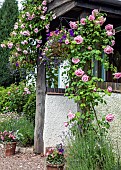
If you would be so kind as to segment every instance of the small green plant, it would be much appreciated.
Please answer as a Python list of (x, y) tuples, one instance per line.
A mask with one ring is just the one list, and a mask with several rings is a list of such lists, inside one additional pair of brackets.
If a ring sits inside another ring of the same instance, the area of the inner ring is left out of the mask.
[(47, 155), (46, 162), (47, 164), (56, 165), (60, 165), (65, 164), (64, 151), (63, 147), (62, 149), (62, 144), (60, 144), (55, 147), (57, 148), (50, 148), (46, 155)]
[(77, 130), (77, 132), (74, 138), (71, 137), (71, 139), (68, 144), (67, 149), (67, 155), (66, 159), (67, 163), (67, 169), (70, 170), (116, 170), (117, 166), (120, 170), (120, 164), (117, 162), (115, 153), (113, 151), (112, 145), (110, 141), (108, 140), (106, 136), (102, 136), (99, 132), (97, 135), (94, 131), (90, 130), (85, 135), (81, 135)]

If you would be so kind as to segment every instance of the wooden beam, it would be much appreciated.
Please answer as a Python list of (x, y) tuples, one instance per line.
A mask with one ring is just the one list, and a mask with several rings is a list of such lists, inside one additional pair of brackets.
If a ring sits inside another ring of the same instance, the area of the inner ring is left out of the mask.
[(95, 3), (97, 4), (86, 2), (80, 1), (78, 0), (77, 3), (77, 7), (82, 8), (89, 9), (93, 10), (91, 9), (101, 9), (99, 10), (107, 13), (109, 13), (117, 15), (121, 15), (121, 9), (120, 8), (108, 5), (104, 4), (106, 5), (101, 4), (97, 3), (99, 4)]
[(53, 1), (51, 0), (52, 2), (48, 4), (48, 11), (52, 10), (61, 6), (67, 3), (75, 1), (73, 0), (59, 0), (61, 1), (55, 0)]
[(69, 11), (75, 7), (76, 7), (76, 3), (77, 4), (74, 0), (73, 2), (69, 2), (60, 6), (56, 7), (58, 8), (53, 9), (53, 11), (57, 17), (61, 16)]

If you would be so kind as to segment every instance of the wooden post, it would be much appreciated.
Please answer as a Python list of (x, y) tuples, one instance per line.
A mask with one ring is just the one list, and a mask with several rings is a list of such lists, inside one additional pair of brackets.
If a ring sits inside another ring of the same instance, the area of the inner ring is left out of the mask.
[(34, 152), (38, 154), (43, 153), (44, 151), (44, 146), (43, 135), (44, 125), (45, 109), (45, 94), (46, 90), (45, 83), (45, 67), (44, 63), (40, 64), (39, 62), (40, 62), (38, 58), (37, 76), (36, 87), (36, 108), (35, 123), (34, 140)]

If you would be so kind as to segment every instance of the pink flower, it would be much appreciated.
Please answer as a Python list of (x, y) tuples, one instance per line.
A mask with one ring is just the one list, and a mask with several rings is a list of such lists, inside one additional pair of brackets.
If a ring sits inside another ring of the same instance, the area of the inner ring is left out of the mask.
[(77, 58), (72, 58), (72, 62), (75, 64), (79, 63), (81, 61)]
[(106, 32), (108, 36), (113, 36), (113, 32), (112, 31), (108, 31)]
[(104, 50), (104, 51), (106, 54), (110, 54), (113, 53), (113, 49), (114, 50), (111, 46), (107, 45), (107, 46)]
[(36, 48), (39, 48), (40, 46), (40, 44), (37, 44)]
[(28, 41), (26, 40), (24, 40), (24, 44), (28, 44)]
[(36, 39), (37, 43), (40, 44), (42, 43), (42, 40), (40, 40)]
[(15, 24), (14, 27), (15, 30), (18, 29), (18, 24)]
[(11, 43), (10, 41), (7, 45), (9, 49), (12, 49), (13, 45), (12, 41)]
[(108, 92), (112, 92), (112, 87), (110, 86), (108, 86), (107, 90)]
[(18, 48), (15, 49), (20, 52), (21, 50), (19, 46)]
[(42, 16), (39, 17), (43, 20), (47, 19), (46, 18), (46, 17), (42, 15)]
[(99, 19), (95, 21), (95, 25), (99, 25), (98, 24), (102, 26), (103, 24), (106, 20), (107, 19), (102, 16), (98, 18)]
[(5, 44), (1, 44), (1, 48), (5, 48), (7, 46)]
[(78, 35), (78, 36), (74, 38), (74, 42), (75, 40), (77, 44), (81, 44), (83, 41), (83, 39), (81, 35)]
[(28, 51), (26, 50), (23, 51), (24, 54), (28, 54)]
[(88, 50), (92, 50), (92, 47), (90, 46), (88, 46)]
[(64, 122), (64, 126), (67, 127), (69, 125), (68, 122)]
[(1, 136), (1, 140), (4, 140), (4, 138), (5, 137)]
[(44, 27), (48, 30), (50, 25), (48, 24)]
[(9, 95), (12, 93), (9, 91), (6, 93)]
[(56, 15), (54, 13), (52, 16), (53, 19), (56, 19)]
[(114, 78), (117, 79), (121, 78), (121, 72), (116, 72), (118, 73), (114, 73)]
[(81, 77), (84, 73), (85, 72), (81, 69), (79, 69), (75, 71), (75, 75), (78, 77)]
[(74, 114), (70, 111), (69, 110), (68, 117), (71, 121), (75, 116), (75, 114)]
[(98, 9), (95, 9), (92, 11), (92, 15), (95, 16), (99, 14), (99, 13)]
[(26, 12), (26, 16), (30, 16), (30, 13), (28, 12)]
[(95, 16), (93, 15), (91, 15), (87, 18), (91, 21), (95, 20)]
[(69, 44), (69, 40), (67, 38), (65, 41), (65, 44)]
[(112, 31), (113, 29), (113, 25), (109, 24), (105, 26), (106, 31)]
[(43, 7), (44, 14), (47, 10), (47, 7)]
[(31, 94), (31, 93), (28, 89), (27, 94)]
[(87, 23), (85, 21), (87, 20), (84, 18), (83, 17), (80, 21), (82, 25), (85, 25)]
[(24, 89), (25, 92), (29, 91), (29, 90), (26, 86)]
[(73, 29), (77, 29), (77, 23), (75, 22), (70, 21), (70, 27)]
[(89, 75), (88, 77), (85, 73), (82, 77), (82, 81), (85, 82), (87, 82), (89, 79)]
[(92, 90), (95, 92), (98, 90), (95, 88)]
[(39, 29), (38, 31), (38, 28), (35, 28), (34, 31), (36, 33), (38, 33)]
[(19, 27), (24, 28), (25, 28), (25, 25), (23, 24)]
[(46, 0), (44, 0), (42, 3), (42, 5), (47, 5), (47, 4)]
[(114, 115), (110, 114), (109, 113), (106, 117), (106, 119), (108, 122), (112, 122), (114, 119)]
[(114, 46), (115, 44), (115, 40), (111, 40), (111, 44), (112, 42), (111, 46)]
[(29, 27), (32, 28), (32, 25), (30, 23)]

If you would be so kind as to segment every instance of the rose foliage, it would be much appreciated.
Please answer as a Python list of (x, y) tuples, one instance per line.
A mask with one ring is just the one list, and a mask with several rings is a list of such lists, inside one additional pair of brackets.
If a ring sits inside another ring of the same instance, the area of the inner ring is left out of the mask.
[[(95, 108), (99, 103), (107, 103), (102, 99), (105, 94), (111, 95), (111, 87), (106, 90), (103, 90), (97, 87), (98, 82), (104, 81), (100, 78), (94, 76), (94, 66), (96, 61), (102, 65), (106, 70), (110, 68), (114, 71), (113, 67), (109, 63), (109, 55), (113, 54), (114, 49), (112, 48), (115, 43), (115, 31), (112, 24), (110, 24), (103, 26), (106, 20), (106, 14), (100, 13), (97, 9), (93, 10), (91, 15), (81, 19), (82, 20), (74, 22), (70, 21), (69, 24), (69, 28), (62, 28), (62, 30), (56, 29), (58, 30), (48, 33), (48, 40), (45, 49), (43, 53), (46, 57), (49, 65), (50, 63), (54, 63), (55, 59), (58, 60), (57, 65), (65, 60), (68, 60), (68, 66), (66, 66), (66, 70), (68, 77), (65, 83), (69, 86), (66, 90), (66, 94), (64, 94), (70, 98), (68, 99), (73, 99), (78, 105), (78, 112), (74, 114), (74, 113), (69, 112), (68, 117), (69, 121), (64, 123), (67, 127), (70, 123), (73, 125), (77, 125), (76, 127), (78, 127), (82, 133), (86, 131), (89, 127), (96, 131), (98, 128), (106, 132), (108, 127), (109, 129), (109, 124), (107, 120), (102, 115), (101, 121), (97, 116)], [(50, 69), (53, 67), (48, 67), (49, 71), (53, 71)], [(75, 126), (70, 127), (75, 128)]]

